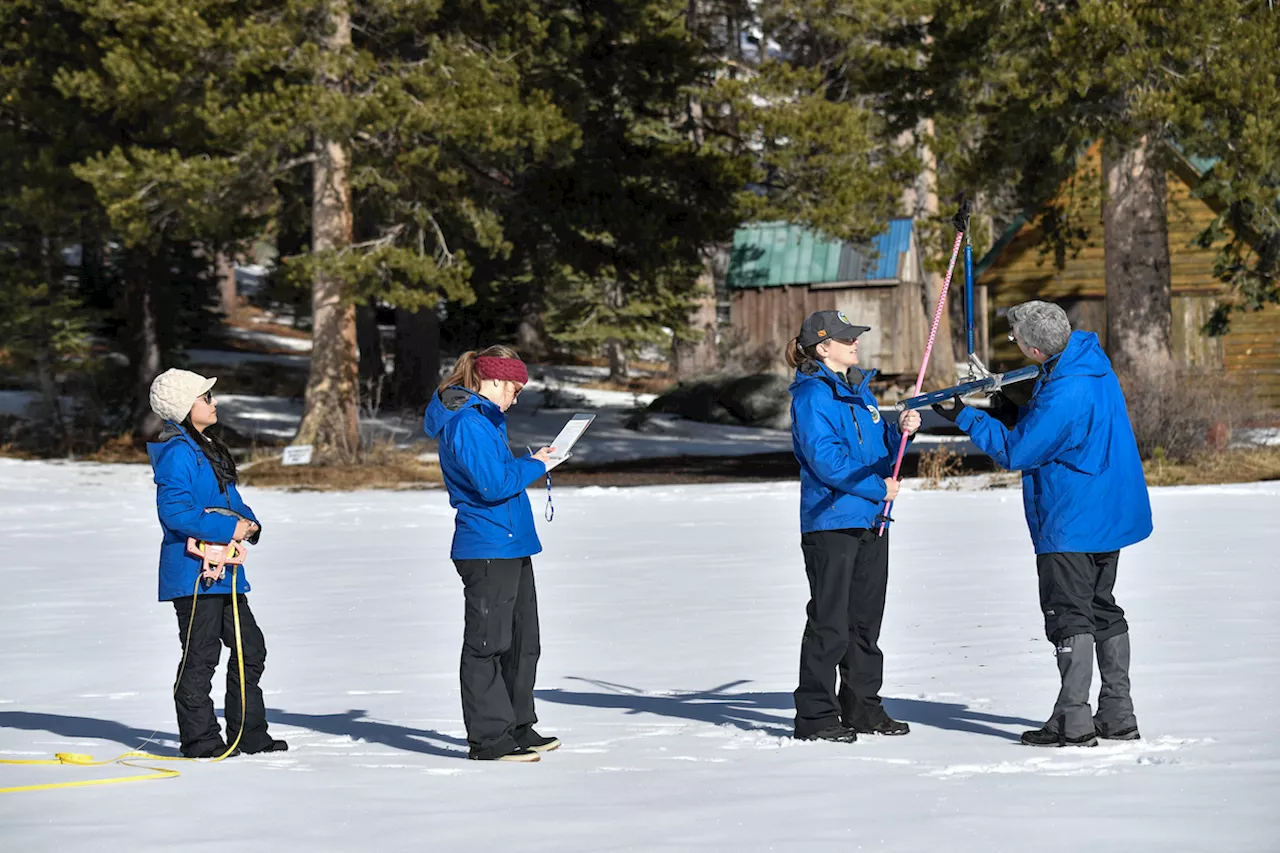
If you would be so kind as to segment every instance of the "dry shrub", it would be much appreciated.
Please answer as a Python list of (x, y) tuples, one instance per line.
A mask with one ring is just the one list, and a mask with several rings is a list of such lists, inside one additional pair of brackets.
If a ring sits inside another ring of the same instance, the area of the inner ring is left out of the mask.
[(244, 485), (318, 491), (347, 491), (369, 489), (387, 489), (391, 490), (433, 488), (443, 483), (438, 462), (422, 460), (422, 450), (404, 450), (387, 444), (372, 447), (364, 453), (361, 461), (350, 464), (333, 464), (318, 462), (307, 465), (283, 466), (278, 451), (259, 453), (249, 461), (240, 465), (240, 483)]
[(1231, 442), (1232, 431), (1252, 417), (1251, 395), (1247, 389), (1221, 371), (1177, 369), (1146, 369), (1121, 377), (1129, 414), (1141, 457), (1145, 459), (1162, 458), (1182, 463), (1203, 452), (1225, 450)]
[(920, 454), (917, 472), (922, 481), (921, 488), (927, 490), (939, 489), (946, 478), (959, 475), (962, 471), (962, 456), (943, 445)]
[(1188, 460), (1182, 462), (1172, 461), (1160, 453), (1144, 464), (1148, 486), (1192, 485), (1263, 481), (1280, 479), (1280, 447), (1270, 447), (1240, 448), (1223, 451), (1203, 451), (1192, 455)]
[(99, 447), (81, 457), (85, 461), (110, 464), (117, 463), (128, 463), (149, 464), (149, 457), (145, 447), (145, 443), (135, 440), (130, 434), (122, 434), (104, 440)]

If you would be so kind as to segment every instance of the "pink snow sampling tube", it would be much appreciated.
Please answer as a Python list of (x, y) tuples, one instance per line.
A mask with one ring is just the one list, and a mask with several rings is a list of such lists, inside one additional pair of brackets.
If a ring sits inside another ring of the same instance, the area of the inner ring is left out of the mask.
[[(940, 321), (946, 302), (948, 292), (964, 236), (964, 231), (957, 231), (952, 253), (938, 301), (922, 362), (912, 396), (920, 395), (923, 382)], [(893, 479), (898, 478), (908, 439), (907, 433), (903, 431), (892, 474)], [(888, 500), (884, 504), (883, 517), (878, 532), (879, 537), (884, 534), (892, 508), (893, 502)]]

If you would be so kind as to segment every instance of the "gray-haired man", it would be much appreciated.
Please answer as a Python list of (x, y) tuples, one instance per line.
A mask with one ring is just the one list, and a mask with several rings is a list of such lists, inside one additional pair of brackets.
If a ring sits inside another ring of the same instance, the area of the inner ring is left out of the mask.
[[(1024, 733), (1022, 743), (1035, 746), (1097, 745), (1097, 737), (1128, 740), (1140, 737), (1129, 691), (1129, 627), (1112, 593), (1120, 549), (1145, 539), (1152, 531), (1151, 510), (1142, 467), (1120, 384), (1094, 333), (1072, 331), (1066, 314), (1058, 305), (1033, 300), (1009, 309), (1010, 337), (1026, 357), (1044, 366), (1029, 402), (1004, 423), (955, 399), (953, 408), (933, 407), (967, 433), (975, 444), (1008, 470), (1021, 470), (1026, 519), (1037, 556), (1040, 600), (1048, 639), (1055, 644), (1062, 687), (1052, 714), (1042, 728)], [(1095, 718), (1089, 704), (1095, 645), (1102, 683)]]

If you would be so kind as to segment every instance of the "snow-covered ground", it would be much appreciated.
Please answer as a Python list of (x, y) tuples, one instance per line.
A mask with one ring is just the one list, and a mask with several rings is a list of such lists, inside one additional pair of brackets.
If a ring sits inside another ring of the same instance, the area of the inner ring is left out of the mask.
[[(545, 550), (536, 560), (544, 648), (538, 684), (540, 729), (563, 737), (566, 746), (533, 765), (466, 762), (456, 679), (462, 615), (461, 588), (447, 555), (453, 516), (440, 492), (329, 494), (245, 490), (266, 529), (250, 560), (251, 601), (271, 648), (264, 683), (274, 734), (290, 741), (289, 753), (182, 765), (179, 779), (0, 796), (0, 847), (7, 851), (220, 849), (288, 851), (814, 851), (1277, 851), (1280, 837), (1280, 657), (1279, 484), (1152, 490), (1157, 534), (1122, 555), (1118, 593), (1132, 623), (1134, 696), (1145, 740), (1086, 749), (1034, 750), (1014, 741), (1049, 712), (1057, 672), (1037, 609), (1035, 572), (1017, 491), (905, 492), (898, 503), (883, 646), (887, 654), (886, 704), (914, 728), (906, 739), (865, 738), (854, 745), (797, 743), (788, 737), (806, 590), (798, 545), (796, 484), (557, 490), (555, 523), (541, 521), (541, 494), (531, 493)], [(179, 655), (173, 609), (154, 601), (158, 530), (146, 467), (0, 461), (0, 755), (41, 758), (61, 750), (116, 755), (157, 728), (166, 750), (176, 737), (169, 688)], [(130, 768), (0, 767), (0, 787), (138, 773)]]

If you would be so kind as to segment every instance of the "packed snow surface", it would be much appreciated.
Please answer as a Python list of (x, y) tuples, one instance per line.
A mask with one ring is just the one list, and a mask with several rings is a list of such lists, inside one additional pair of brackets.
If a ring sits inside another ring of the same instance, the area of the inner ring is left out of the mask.
[[(807, 589), (798, 545), (796, 484), (557, 490), (555, 523), (542, 521), (543, 492), (531, 491), (545, 552), (535, 559), (544, 648), (538, 683), (539, 730), (562, 737), (565, 746), (531, 765), (467, 761), (456, 679), (463, 612), (460, 583), (447, 557), (453, 515), (442, 492), (295, 493), (245, 489), (265, 528), (248, 566), (252, 604), (270, 648), (264, 684), (273, 734), (291, 742), (288, 753), (181, 765), (179, 779), (0, 796), (0, 849), (9, 850), (532, 851), (1161, 851), (1275, 851), (1280, 848), (1280, 658), (1280, 484), (1152, 490), (1157, 533), (1122, 555), (1117, 595), (1132, 621), (1134, 697), (1144, 740), (1064, 750), (1023, 748), (1015, 739), (1049, 712), (1056, 690), (1056, 669), (1037, 606), (1035, 568), (1017, 490), (905, 492), (898, 502), (885, 626), (886, 706), (913, 727), (907, 738), (864, 738), (854, 745), (796, 742), (788, 736)], [(171, 605), (155, 602), (158, 527), (147, 467), (0, 461), (0, 755), (41, 759), (61, 750), (115, 756), (159, 729), (157, 752), (172, 753), (176, 728), (169, 691), (178, 661), (178, 629)], [(0, 766), (0, 787), (143, 773), (131, 768)]]

